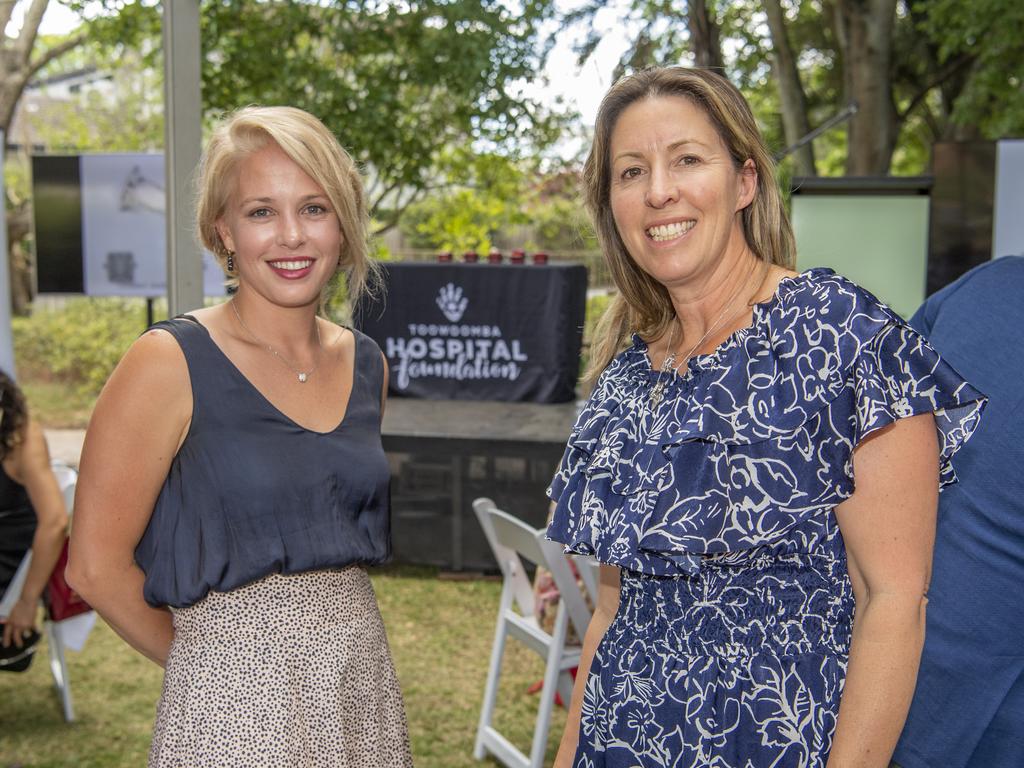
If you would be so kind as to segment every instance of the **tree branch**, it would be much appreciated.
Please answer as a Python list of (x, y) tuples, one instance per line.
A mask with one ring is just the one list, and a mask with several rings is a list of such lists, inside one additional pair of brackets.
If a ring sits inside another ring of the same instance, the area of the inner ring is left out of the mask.
[(400, 181), (395, 181), (384, 189), (372, 202), (369, 208), (371, 211), (375, 211), (378, 207), (389, 194), (402, 186)]
[(12, 16), (13, 10), (17, 0), (0, 0), (0, 32), (5, 30)]
[(374, 235), (380, 235), (395, 227), (408, 207), (422, 198), (426, 191), (426, 188), (414, 191), (412, 195), (393, 212), (392, 216), (373, 232)]
[(940, 86), (964, 68), (974, 63), (976, 55), (965, 53), (949, 62), (927, 83), (918, 90), (911, 99), (907, 107), (902, 112), (898, 113), (898, 120), (902, 122), (907, 119), (920, 102), (935, 88)]
[(50, 62), (85, 42), (86, 36), (83, 32), (63, 41), (57, 45), (41, 53), (39, 57), (33, 61), (28, 66), (28, 76), (29, 78)]
[(42, 19), (47, 7), (49, 0), (34, 0), (26, 13), (23, 26), (15, 47), (20, 62), (27, 62), (31, 55)]

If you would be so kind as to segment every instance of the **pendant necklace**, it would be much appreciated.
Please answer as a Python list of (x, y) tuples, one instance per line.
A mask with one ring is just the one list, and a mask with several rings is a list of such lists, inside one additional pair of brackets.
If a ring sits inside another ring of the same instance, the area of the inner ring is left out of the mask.
[(718, 329), (726, 318), (726, 314), (740, 295), (743, 287), (748, 282), (749, 276), (738, 288), (726, 303), (715, 321), (678, 364), (676, 362), (676, 356), (673, 348), (676, 326), (674, 322), (669, 340), (666, 357), (659, 369), (658, 375), (649, 397), (649, 402), (652, 410), (656, 408), (662, 399), (669, 380), (665, 375), (671, 373), (676, 373), (681, 366), (687, 362), (716, 329)]
[[(248, 327), (242, 319), (232, 299), (229, 303), (239, 324), (253, 341), (284, 363), (297, 377), (298, 383), (305, 383), (311, 375), (315, 372), (319, 365), (321, 356), (319, 353), (317, 359), (312, 368), (307, 371), (300, 370), (274, 348), (257, 337)], [(318, 321), (314, 317), (314, 326), (319, 352), (322, 353), (322, 346)]]

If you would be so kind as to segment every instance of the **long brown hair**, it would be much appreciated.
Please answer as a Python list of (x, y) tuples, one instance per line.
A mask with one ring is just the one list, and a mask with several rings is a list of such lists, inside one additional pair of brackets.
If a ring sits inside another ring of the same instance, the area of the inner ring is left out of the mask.
[(775, 165), (744, 96), (724, 77), (706, 69), (677, 67), (649, 68), (619, 79), (605, 95), (598, 112), (593, 143), (582, 173), (586, 206), (592, 218), (600, 245), (618, 291), (598, 324), (585, 379), (592, 383), (634, 331), (646, 338), (657, 338), (664, 334), (675, 315), (667, 289), (636, 265), (617, 231), (610, 203), (611, 168), (610, 137), (621, 114), (633, 103), (648, 98), (663, 96), (684, 97), (703, 110), (720, 136), (738, 170), (749, 158), (757, 171), (757, 186), (753, 201), (741, 212), (742, 226), (747, 245), (763, 263), (791, 267), (795, 261), (795, 242), (775, 176)]

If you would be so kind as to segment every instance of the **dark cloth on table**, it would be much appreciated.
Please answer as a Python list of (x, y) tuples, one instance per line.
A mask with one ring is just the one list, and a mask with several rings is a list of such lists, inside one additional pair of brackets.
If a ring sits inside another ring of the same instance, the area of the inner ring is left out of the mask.
[(30, 502), (26, 489), (6, 474), (0, 461), (0, 596), (6, 590), (25, 555), (31, 547), (37, 525), (37, 516)]
[(927, 612), (927, 633), (915, 696), (894, 759), (904, 768), (1019, 768), (1024, 765), (1024, 612), (1020, 598), (1024, 584), (1024, 338), (1024, 257), (1005, 257), (983, 264), (929, 298), (910, 321), (948, 361), (989, 396), (988, 410), (978, 430), (957, 458), (958, 484), (941, 495), (937, 536)]
[(186, 316), (153, 325), (173, 334), (187, 361), (192, 390), (193, 410), (189, 431), (173, 462), (134, 557), (145, 574), (144, 597), (153, 606), (189, 607), (211, 591), (226, 592), (273, 573), (290, 574), (386, 561), (390, 553), (389, 468), (380, 437), (383, 360), (378, 346), (368, 337), (356, 330), (353, 386), (346, 413), (335, 429), (322, 433), (303, 428), (275, 408), (229, 360), (198, 321)]

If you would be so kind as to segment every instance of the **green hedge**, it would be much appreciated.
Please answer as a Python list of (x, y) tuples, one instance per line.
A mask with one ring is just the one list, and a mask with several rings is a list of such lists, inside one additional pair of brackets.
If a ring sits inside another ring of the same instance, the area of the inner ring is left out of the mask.
[(66, 384), (80, 395), (96, 396), (128, 347), (146, 329), (146, 306), (143, 300), (95, 298), (75, 298), (66, 300), (60, 308), (37, 308), (31, 316), (14, 318), (12, 324), (16, 360), (20, 379)]

